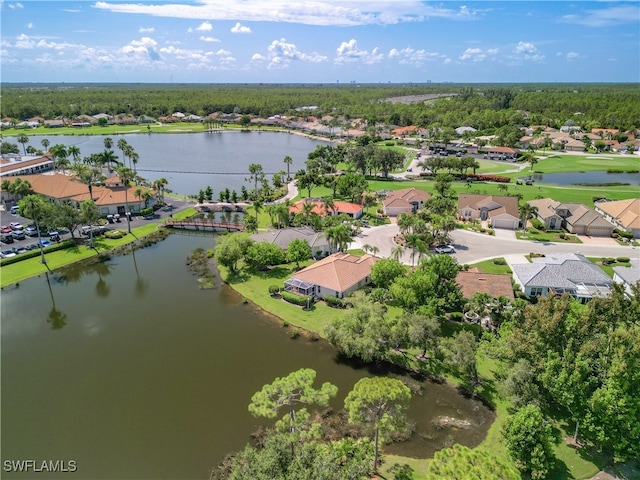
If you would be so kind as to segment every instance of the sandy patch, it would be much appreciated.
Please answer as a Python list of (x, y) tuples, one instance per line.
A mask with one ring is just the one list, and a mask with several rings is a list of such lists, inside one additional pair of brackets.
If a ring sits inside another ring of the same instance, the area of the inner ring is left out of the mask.
[(613, 158), (612, 157), (596, 156), (587, 156), (584, 158), (589, 159), (598, 159), (609, 160), (613, 160)]

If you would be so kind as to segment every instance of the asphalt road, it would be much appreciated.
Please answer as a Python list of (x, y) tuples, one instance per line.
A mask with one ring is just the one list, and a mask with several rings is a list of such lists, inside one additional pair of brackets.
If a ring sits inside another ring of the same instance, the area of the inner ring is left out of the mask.
[[(624, 256), (632, 258), (640, 258), (640, 248), (625, 246), (611, 245), (609, 239), (603, 239), (604, 244), (572, 244), (545, 242), (534, 242), (515, 239), (513, 232), (503, 231), (498, 231), (495, 237), (484, 234), (462, 230), (455, 230), (451, 233), (452, 243), (456, 250), (455, 256), (459, 264), (470, 264), (498, 257), (503, 257), (511, 255), (526, 255), (532, 252), (545, 254), (558, 253), (580, 253), (589, 257), (613, 257)], [(393, 240), (394, 236), (400, 232), (396, 223), (377, 227), (363, 228), (361, 237), (356, 237), (351, 248), (359, 248), (366, 244), (378, 248), (377, 256), (387, 258), (392, 256), (392, 252), (396, 245)], [(401, 262), (412, 265), (411, 253), (410, 249), (405, 249)]]

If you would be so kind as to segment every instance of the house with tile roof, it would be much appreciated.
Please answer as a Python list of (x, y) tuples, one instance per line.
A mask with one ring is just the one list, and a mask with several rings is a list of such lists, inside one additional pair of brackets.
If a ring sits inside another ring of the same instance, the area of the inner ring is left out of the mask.
[(605, 237), (609, 236), (613, 233), (614, 225), (610, 222), (602, 215), (595, 210), (588, 207), (583, 204), (575, 203), (561, 203), (550, 198), (535, 199), (527, 203), (530, 205), (537, 208), (536, 217), (544, 223), (546, 228), (553, 230), (563, 228), (570, 233), (583, 235)]
[(495, 298), (503, 296), (509, 299), (514, 299), (514, 294), (511, 280), (511, 276), (504, 274), (488, 274), (476, 271), (459, 271), (456, 277), (456, 282), (460, 287), (463, 296), (466, 300), (472, 297), (477, 293), (486, 293)]
[[(134, 185), (124, 186), (118, 177), (112, 177), (102, 186), (98, 185), (92, 186), (92, 195), (90, 196), (88, 186), (76, 180), (73, 176), (57, 173), (52, 175), (46, 174), (29, 175), (27, 179), (30, 183), (33, 191), (56, 203), (68, 202), (77, 207), (84, 201), (92, 198), (98, 207), (101, 215), (117, 214), (125, 215), (127, 202), (131, 213), (136, 213), (145, 208), (145, 201), (135, 196), (135, 191), (141, 187)], [(154, 205), (156, 201), (154, 197), (149, 203), (149, 207)], [(20, 177), (8, 177), (10, 181)]]
[(303, 205), (306, 203), (312, 203), (313, 207), (312, 212), (322, 217), (329, 215), (334, 215), (345, 214), (355, 219), (360, 218), (363, 214), (363, 209), (361, 205), (342, 201), (333, 201), (333, 208), (329, 208), (322, 199), (305, 199), (297, 202), (289, 208), (290, 213), (293, 215), (303, 212)]
[(424, 202), (431, 197), (431, 194), (425, 191), (414, 188), (391, 191), (387, 192), (385, 198), (382, 203), (384, 214), (388, 216), (396, 216), (402, 213), (415, 213), (424, 206)]
[(542, 257), (531, 258), (531, 263), (521, 264), (511, 264), (514, 281), (525, 294), (531, 297), (544, 296), (551, 292), (558, 294), (567, 293), (584, 302), (596, 297), (603, 297), (609, 295), (612, 283), (612, 279), (599, 267), (591, 262), (585, 257), (578, 253), (569, 253), (565, 254), (553, 254)]
[(615, 225), (619, 229), (633, 234), (634, 238), (640, 238), (640, 198), (631, 199), (599, 202), (595, 203), (595, 210), (603, 215), (609, 221)]
[(339, 298), (343, 298), (370, 283), (371, 279), (371, 268), (378, 259), (372, 255), (357, 256), (346, 253), (335, 253), (297, 272), (285, 282), (285, 291), (303, 295), (312, 295), (316, 298), (321, 298), (327, 296)]
[(308, 227), (291, 227), (267, 231), (251, 235), (251, 239), (257, 242), (261, 242), (266, 241), (276, 245), (285, 251), (294, 239), (300, 239), (305, 241), (309, 244), (313, 257), (320, 258), (332, 252), (332, 249), (323, 232), (317, 232)]
[(11, 176), (28, 175), (45, 172), (54, 168), (54, 161), (52, 155), (48, 153), (47, 154), (34, 156), (28, 155), (26, 156), (18, 154), (7, 154), (0, 156), (0, 177), (4, 179)]
[(458, 197), (458, 216), (464, 219), (477, 219), (490, 222), (494, 228), (501, 228), (514, 230), (518, 228), (520, 224), (518, 198), (510, 196), (502, 196), (475, 194), (460, 194)]

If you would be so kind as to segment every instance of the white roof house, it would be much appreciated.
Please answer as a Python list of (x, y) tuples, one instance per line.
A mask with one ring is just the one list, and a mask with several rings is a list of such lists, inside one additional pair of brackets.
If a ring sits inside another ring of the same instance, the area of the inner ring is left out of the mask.
[(558, 294), (566, 292), (579, 299), (585, 301), (595, 297), (601, 297), (609, 295), (613, 281), (604, 271), (580, 254), (570, 253), (566, 254), (553, 254), (542, 257), (531, 258), (531, 263), (512, 265), (514, 281), (527, 296), (543, 296), (552, 291)]

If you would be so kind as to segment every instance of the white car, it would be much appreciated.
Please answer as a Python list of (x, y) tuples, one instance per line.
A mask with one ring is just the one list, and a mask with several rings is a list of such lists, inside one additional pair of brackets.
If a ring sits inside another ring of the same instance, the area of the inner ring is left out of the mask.
[(455, 249), (453, 246), (449, 245), (442, 245), (435, 248), (436, 253), (441, 254), (451, 254), (455, 253)]

